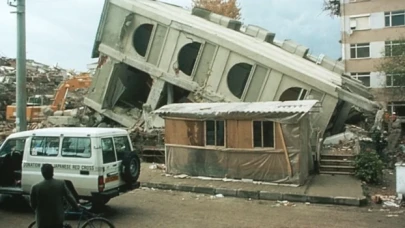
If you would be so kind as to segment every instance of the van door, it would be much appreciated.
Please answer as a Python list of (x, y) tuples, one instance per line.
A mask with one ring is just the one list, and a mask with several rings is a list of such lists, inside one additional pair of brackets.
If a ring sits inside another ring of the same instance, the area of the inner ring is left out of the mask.
[(102, 157), (104, 172), (103, 174), (104, 178), (105, 190), (107, 190), (119, 187), (120, 183), (119, 162), (117, 158), (113, 141), (113, 137), (107, 137), (105, 138), (101, 138), (101, 143)]
[[(114, 147), (116, 152), (117, 158), (119, 165), (119, 167), (122, 167), (122, 162), (127, 152), (132, 151), (131, 142), (130, 144), (129, 137), (126, 135), (122, 135), (124, 136), (114, 136)], [(125, 183), (125, 181), (120, 177), (120, 185), (126, 184)]]

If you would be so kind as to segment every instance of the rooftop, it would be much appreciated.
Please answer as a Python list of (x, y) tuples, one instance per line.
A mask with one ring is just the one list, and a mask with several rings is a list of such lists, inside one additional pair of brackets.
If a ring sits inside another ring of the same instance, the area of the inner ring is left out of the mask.
[(120, 134), (127, 133), (127, 131), (123, 129), (115, 128), (108, 128), (86, 127), (54, 127), (52, 128), (47, 128), (18, 132), (12, 134), (9, 136), (13, 138), (22, 137), (26, 137), (30, 136), (34, 134), (41, 136), (50, 135), (55, 135), (62, 134), (66, 136), (70, 136), (83, 137), (90, 135), (97, 135), (116, 134)]
[(154, 113), (165, 116), (166, 115), (172, 116), (175, 115), (184, 115), (199, 116), (203, 117), (208, 116), (221, 116), (243, 114), (284, 114), (307, 113), (311, 111), (316, 111), (312, 108), (316, 108), (317, 100), (303, 100), (301, 101), (287, 101), (283, 102), (279, 101), (265, 102), (243, 102), (221, 103), (186, 103), (172, 104), (166, 105), (155, 111)]

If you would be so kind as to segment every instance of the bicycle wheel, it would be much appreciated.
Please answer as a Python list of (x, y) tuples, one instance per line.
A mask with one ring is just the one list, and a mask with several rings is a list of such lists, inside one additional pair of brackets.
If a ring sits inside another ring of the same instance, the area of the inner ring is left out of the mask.
[(115, 227), (112, 223), (112, 222), (104, 218), (100, 217), (95, 217), (97, 218), (92, 218), (86, 221), (81, 227), (82, 228), (105, 228), (103, 227), (115, 228)]
[(36, 228), (36, 221), (34, 221), (27, 227), (30, 228)]

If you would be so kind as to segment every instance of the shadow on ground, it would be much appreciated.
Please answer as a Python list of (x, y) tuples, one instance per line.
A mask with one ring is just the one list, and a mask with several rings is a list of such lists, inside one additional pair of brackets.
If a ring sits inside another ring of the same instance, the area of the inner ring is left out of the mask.
[(0, 195), (0, 210), (9, 211), (7, 212), (24, 213), (33, 213), (33, 211), (30, 206), (27, 199), (22, 196), (16, 196)]

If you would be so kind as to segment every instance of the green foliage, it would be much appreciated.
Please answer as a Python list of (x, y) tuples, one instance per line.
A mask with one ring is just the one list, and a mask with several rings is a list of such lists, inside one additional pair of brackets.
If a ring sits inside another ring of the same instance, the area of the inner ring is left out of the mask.
[(324, 0), (323, 7), (323, 11), (325, 11), (329, 12), (329, 15), (333, 17), (334, 16), (340, 16), (341, 14), (340, 5), (340, 0)]
[(383, 174), (383, 169), (384, 165), (379, 156), (375, 151), (362, 151), (356, 156), (355, 163), (355, 176), (364, 181), (368, 183), (376, 183), (380, 182)]

